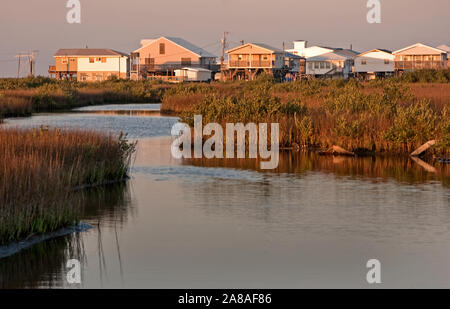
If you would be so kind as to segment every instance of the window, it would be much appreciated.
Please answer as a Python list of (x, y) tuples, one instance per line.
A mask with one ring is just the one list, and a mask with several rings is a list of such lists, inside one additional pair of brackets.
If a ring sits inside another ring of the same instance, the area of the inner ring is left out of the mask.
[(319, 62), (315, 61), (317, 62), (314, 62), (314, 67), (315, 69), (319, 69)]
[(331, 64), (328, 62), (326, 62), (326, 68), (329, 69), (331, 68)]
[(63, 63), (61, 64), (68, 64), (68, 59), (66, 58), (62, 58), (61, 62)]
[(155, 58), (145, 58), (145, 65), (148, 66), (146, 67), (151, 69), (154, 68), (155, 62)]
[(186, 66), (190, 66), (191, 64), (191, 58), (181, 58), (181, 65)]
[(389, 64), (390, 62), (390, 60), (389, 59), (385, 59), (384, 62), (384, 64)]
[(77, 60), (74, 58), (70, 58), (69, 61), (71, 62), (75, 62)]
[(88, 74), (84, 73), (82, 73), (80, 77), (81, 81), (87, 81), (88, 79)]
[(361, 65), (366, 65), (366, 60), (361, 60)]
[(96, 60), (92, 57), (89, 58), (89, 63), (94, 63), (95, 61)]
[(159, 52), (161, 55), (165, 54), (165, 43), (160, 43), (159, 46)]
[(325, 63), (324, 62), (320, 62), (320, 69), (324, 69), (325, 67)]
[(238, 60), (242, 60), (243, 59), (243, 55), (238, 55)]
[(313, 69), (313, 63), (311, 62), (308, 63), (308, 68), (311, 69)]
[(267, 55), (263, 55), (262, 58), (262, 60), (267, 61), (268, 60), (268, 56)]
[(106, 57), (102, 57), (101, 60), (102, 63), (106, 63), (107, 62), (107, 58)]

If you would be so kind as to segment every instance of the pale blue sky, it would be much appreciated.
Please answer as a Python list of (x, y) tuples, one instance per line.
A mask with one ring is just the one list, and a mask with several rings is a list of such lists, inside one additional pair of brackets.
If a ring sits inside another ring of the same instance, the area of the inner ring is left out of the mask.
[(380, 0), (382, 8), (382, 24), (368, 24), (366, 20), (366, 0), (278, 0), (274, 1), (262, 0), (173, 0), (169, 1), (127, 0), (80, 0), (82, 7), (82, 23), (78, 25), (66, 23), (66, 0), (0, 0), (0, 76), (13, 76), (17, 74), (17, 65), (13, 57), (16, 53), (31, 50), (39, 50), (37, 72), (45, 75), (52, 60), (52, 54), (59, 48), (85, 47), (112, 48), (125, 52), (129, 52), (139, 47), (139, 39), (156, 37), (162, 35), (182, 37), (218, 55), (220, 51), (220, 38), (223, 31), (228, 31), (231, 44), (236, 44), (241, 40), (266, 43), (281, 48), (283, 41), (288, 48), (294, 39), (305, 39), (311, 43), (339, 47), (349, 47), (352, 43), (355, 50), (362, 51), (372, 48), (384, 48), (394, 50), (420, 41), (435, 46), (442, 44), (450, 44), (450, 0)]

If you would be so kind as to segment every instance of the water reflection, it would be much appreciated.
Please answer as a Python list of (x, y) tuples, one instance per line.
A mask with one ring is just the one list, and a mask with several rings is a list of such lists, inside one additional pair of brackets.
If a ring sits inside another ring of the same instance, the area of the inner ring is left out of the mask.
[(95, 231), (98, 235), (98, 255), (102, 266), (100, 274), (102, 278), (107, 271), (104, 261), (105, 257), (103, 247), (101, 230), (112, 226), (116, 234), (116, 248), (120, 258), (120, 246), (117, 236), (123, 224), (128, 220), (129, 216), (135, 216), (130, 193), (130, 185), (125, 182), (109, 186), (92, 188), (78, 192), (85, 202), (83, 208), (82, 221), (93, 225), (93, 230), (48, 240), (31, 247), (12, 256), (0, 259), (0, 288), (41, 288), (62, 287), (68, 285), (65, 279), (68, 270), (65, 265), (69, 259), (78, 259), (84, 268), (87, 262), (83, 234)]
[(450, 165), (436, 162), (425, 162), (418, 158), (398, 157), (357, 157), (335, 156), (322, 156), (312, 152), (299, 152), (285, 151), (280, 154), (279, 167), (273, 170), (261, 170), (259, 161), (255, 159), (184, 159), (183, 164), (201, 167), (230, 168), (258, 171), (264, 173), (287, 174), (293, 176), (300, 176), (311, 171), (327, 173), (342, 177), (351, 177), (355, 178), (368, 179), (379, 182), (390, 180), (394, 180), (401, 183), (414, 184), (418, 184), (433, 181), (441, 182), (445, 186), (450, 186)]
[[(0, 287), (45, 287), (50, 286), (92, 288), (106, 287), (167, 288), (231, 288), (367, 287), (365, 262), (370, 258), (379, 258), (383, 264), (383, 287), (450, 287), (450, 246), (450, 214), (449, 165), (418, 161), (407, 158), (377, 157), (360, 158), (319, 156), (314, 153), (282, 152), (278, 169), (271, 171), (261, 171), (259, 161), (246, 159), (200, 159), (178, 160), (172, 158), (170, 128), (177, 118), (92, 114), (65, 114), (61, 115), (40, 115), (24, 120), (8, 120), (8, 125), (34, 126), (43, 124), (66, 128), (79, 127), (117, 132), (124, 131), (140, 141), (129, 184), (85, 191), (86, 201), (83, 219), (95, 227), (83, 234), (48, 241), (8, 258), (0, 260)], [(82, 286), (67, 286), (65, 262), (74, 256), (82, 259)]]

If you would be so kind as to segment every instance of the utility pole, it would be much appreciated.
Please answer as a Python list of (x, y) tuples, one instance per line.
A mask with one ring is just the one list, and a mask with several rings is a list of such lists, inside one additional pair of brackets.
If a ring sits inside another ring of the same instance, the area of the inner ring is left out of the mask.
[(16, 56), (18, 59), (18, 73), (17, 78), (20, 78), (20, 74), (21, 60), (21, 55), (20, 53)]
[(221, 66), (221, 81), (224, 81), (224, 64), (225, 54), (226, 38), (227, 32), (225, 32), (223, 33), (222, 42), (222, 50), (221, 63), (220, 68)]
[(28, 64), (29, 76), (34, 76), (35, 72), (35, 64), (36, 56), (38, 51), (32, 51), (32, 52), (28, 54), (24, 54), (20, 53), (14, 57), (18, 58), (18, 69), (17, 78), (21, 78), (20, 77), (22, 62), (22, 58), (25, 58), (25, 62), (24, 64), (26, 67), (26, 63), (28, 60)]

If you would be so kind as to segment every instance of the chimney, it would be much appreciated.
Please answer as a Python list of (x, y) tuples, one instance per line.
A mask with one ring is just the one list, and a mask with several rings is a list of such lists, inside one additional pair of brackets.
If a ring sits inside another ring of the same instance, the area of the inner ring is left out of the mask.
[(305, 50), (307, 47), (307, 41), (303, 40), (297, 40), (293, 42), (294, 44), (294, 50), (297, 51), (298, 55), (300, 56), (304, 56)]

